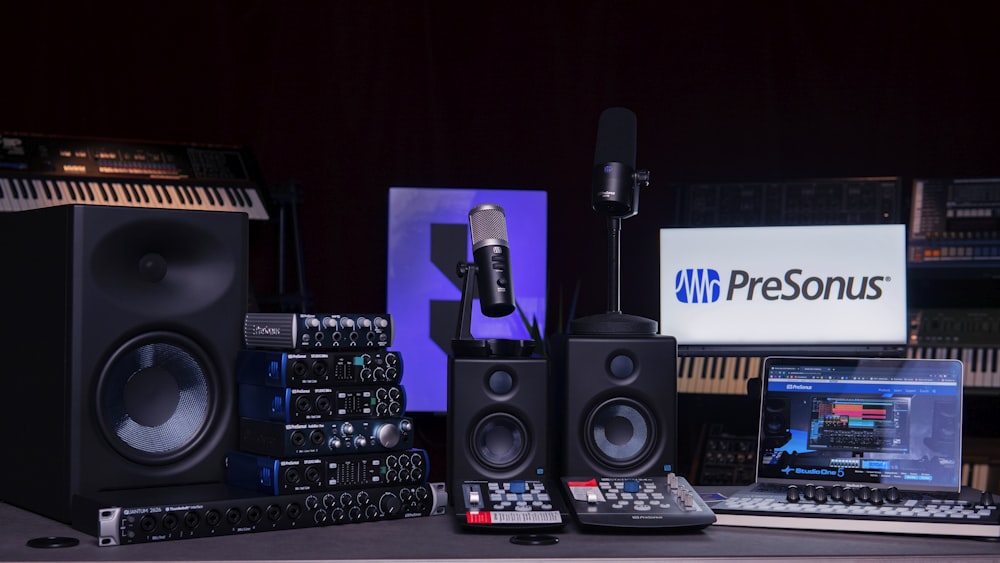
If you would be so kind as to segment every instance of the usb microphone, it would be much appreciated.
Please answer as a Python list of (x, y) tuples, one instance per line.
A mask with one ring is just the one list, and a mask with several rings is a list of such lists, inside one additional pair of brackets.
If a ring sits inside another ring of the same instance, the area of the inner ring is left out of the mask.
[(469, 221), (474, 260), (477, 272), (479, 296), (482, 313), (488, 317), (503, 317), (513, 312), (515, 308), (510, 265), (510, 255), (504, 209), (498, 204), (481, 204), (472, 208), (469, 213)]

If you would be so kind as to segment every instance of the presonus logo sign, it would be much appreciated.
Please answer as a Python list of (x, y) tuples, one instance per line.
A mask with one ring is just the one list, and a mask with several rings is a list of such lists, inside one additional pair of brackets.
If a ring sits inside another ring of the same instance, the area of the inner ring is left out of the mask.
[[(883, 284), (891, 281), (891, 276), (880, 275), (866, 276), (806, 276), (801, 268), (788, 269), (782, 276), (755, 276), (744, 270), (734, 268), (729, 277), (725, 298), (726, 302), (736, 299), (751, 301), (756, 298), (768, 301), (819, 300), (879, 300), (884, 294)], [(688, 268), (677, 270), (674, 289), (678, 301), (682, 303), (713, 303), (721, 299), (722, 285), (719, 272), (715, 269), (701, 268)]]
[(675, 278), (675, 293), (678, 301), (682, 303), (706, 303), (719, 301), (721, 293), (721, 282), (719, 272), (713, 269), (689, 268), (678, 271)]
[(904, 345), (908, 335), (905, 226), (900, 224), (821, 226), (666, 228), (660, 230), (660, 307), (659, 330), (685, 345), (814, 345), (820, 343), (843, 344)]

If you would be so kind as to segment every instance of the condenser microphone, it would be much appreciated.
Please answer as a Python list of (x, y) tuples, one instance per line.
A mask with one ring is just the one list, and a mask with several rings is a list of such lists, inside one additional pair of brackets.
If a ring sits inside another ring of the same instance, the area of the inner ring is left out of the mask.
[(505, 213), (501, 205), (491, 204), (481, 204), (472, 208), (469, 213), (469, 221), (474, 260), (477, 272), (479, 296), (482, 313), (489, 317), (503, 317), (513, 312), (515, 308), (511, 277), (509, 249)]
[(636, 151), (637, 123), (636, 116), (631, 110), (621, 107), (606, 108), (602, 113), (599, 120), (592, 177), (592, 207), (597, 213), (613, 217), (626, 218), (634, 216), (638, 211), (638, 194), (636, 188)]

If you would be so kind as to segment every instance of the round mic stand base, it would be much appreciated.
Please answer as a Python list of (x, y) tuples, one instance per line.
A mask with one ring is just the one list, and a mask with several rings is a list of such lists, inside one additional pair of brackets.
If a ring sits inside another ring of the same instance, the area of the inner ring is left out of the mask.
[(609, 312), (602, 314), (592, 315), (573, 320), (569, 324), (569, 334), (578, 335), (625, 336), (644, 336), (657, 334), (658, 325), (656, 321), (644, 317), (616, 312)]

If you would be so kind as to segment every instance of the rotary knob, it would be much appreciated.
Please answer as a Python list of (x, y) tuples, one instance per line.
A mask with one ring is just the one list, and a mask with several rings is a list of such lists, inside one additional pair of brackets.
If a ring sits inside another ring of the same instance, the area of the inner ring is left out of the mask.
[(392, 517), (398, 515), (400, 512), (402, 507), (402, 503), (399, 497), (392, 493), (388, 492), (383, 494), (379, 500), (378, 504), (381, 511), (386, 517)]
[(362, 515), (362, 509), (356, 506), (352, 506), (347, 512), (347, 516), (348, 520), (352, 522), (356, 522), (360, 520)]
[(377, 430), (375, 434), (379, 444), (386, 449), (390, 449), (395, 447), (399, 444), (401, 437), (400, 429), (395, 424), (382, 424)]
[(800, 493), (798, 487), (794, 485), (789, 485), (786, 491), (786, 499), (788, 502), (795, 503), (800, 500)]
[(899, 503), (902, 499), (901, 494), (897, 487), (891, 485), (885, 492), (884, 496), (886, 501), (893, 504)]

